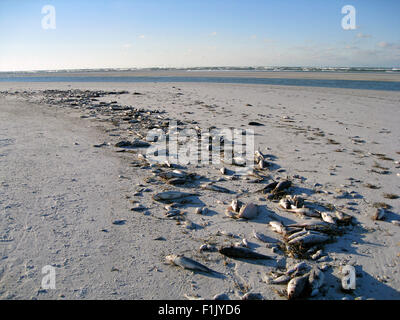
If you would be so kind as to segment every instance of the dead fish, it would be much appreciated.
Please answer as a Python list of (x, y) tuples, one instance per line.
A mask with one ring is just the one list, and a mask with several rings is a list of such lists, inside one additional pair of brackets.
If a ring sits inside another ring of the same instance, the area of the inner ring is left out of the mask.
[(284, 180), (284, 181), (279, 182), (274, 189), (273, 192), (276, 193), (283, 191), (288, 188), (291, 187), (292, 183), (292, 182), (288, 180)]
[(209, 244), (204, 244), (200, 246), (199, 250), (200, 252), (207, 251), (212, 252), (217, 251), (217, 248), (216, 247)]
[(327, 241), (331, 238), (330, 237), (324, 234), (319, 233), (311, 231), (312, 232), (308, 231), (305, 235), (300, 236), (293, 239), (288, 242), (290, 244), (294, 244), (301, 243), (305, 245), (309, 245), (313, 244), (322, 243)]
[(239, 238), (238, 236), (230, 232), (224, 231), (226, 230), (220, 230), (222, 231), (217, 231), (216, 235), (218, 236), (222, 235), (233, 238)]
[(121, 141), (116, 144), (115, 143), (115, 147), (124, 148), (147, 148), (151, 146), (148, 142), (140, 141), (141, 140), (136, 140), (132, 142), (128, 141)]
[(306, 228), (305, 230), (304, 228), (303, 230), (296, 232), (287, 237), (288, 242), (289, 241), (297, 237), (305, 235), (307, 232)]
[(174, 254), (166, 256), (166, 261), (167, 263), (182, 267), (182, 268), (194, 271), (199, 271), (209, 273), (216, 273), (213, 270), (189, 258), (185, 257), (182, 255), (175, 255)]
[(287, 287), (287, 291), (288, 299), (294, 299), (300, 297), (304, 291), (305, 288), (307, 283), (308, 278), (307, 276), (303, 276), (301, 277), (296, 277), (290, 280)]
[(334, 224), (336, 223), (335, 218), (333, 215), (328, 212), (321, 212), (321, 216), (322, 220), (328, 223)]
[(335, 216), (337, 220), (337, 222), (343, 224), (347, 224), (351, 223), (352, 217), (351, 215), (338, 211), (335, 211)]
[(257, 293), (253, 293), (250, 292), (246, 293), (246, 294), (242, 296), (241, 300), (262, 300), (265, 298), (261, 295), (263, 294)]
[(296, 272), (300, 272), (305, 270), (309, 267), (307, 263), (303, 262), (300, 262), (292, 267), (286, 271), (286, 275), (290, 275)]
[(378, 208), (375, 213), (372, 217), (373, 220), (385, 220), (385, 213), (386, 213), (384, 209), (382, 208)]
[(268, 284), (286, 284), (290, 281), (291, 277), (285, 274), (283, 274), (275, 278), (269, 277), (266, 274), (263, 278), (263, 281)]
[(309, 217), (313, 217), (320, 218), (321, 216), (321, 214), (320, 213), (313, 210), (312, 209), (303, 207), (304, 208), (300, 208), (288, 209), (289, 212), (291, 212), (303, 215)]
[(271, 183), (266, 186), (262, 189), (257, 191), (258, 192), (260, 192), (264, 194), (268, 193), (274, 189), (278, 184), (278, 182), (275, 182), (275, 181)]
[(218, 251), (222, 254), (229, 257), (233, 258), (254, 259), (271, 259), (271, 257), (258, 253), (246, 248), (230, 246), (231, 247), (223, 247)]
[(283, 284), (287, 284), (291, 279), (292, 278), (288, 275), (284, 274), (274, 279), (268, 278), (270, 277), (265, 277), (264, 280), (266, 283), (271, 284), (277, 284), (275, 285)]
[(179, 192), (181, 191), (165, 191), (167, 192), (163, 192), (153, 195), (153, 199), (157, 201), (169, 201), (178, 200), (186, 197), (193, 196), (197, 195), (198, 194)]
[(269, 224), (273, 231), (274, 231), (280, 234), (284, 235), (286, 234), (286, 230), (284, 226), (280, 222), (276, 221), (270, 221)]
[(239, 214), (238, 213), (238, 218), (251, 219), (257, 217), (258, 211), (258, 210), (257, 206), (252, 203), (249, 203), (241, 208)]
[(200, 185), (201, 188), (207, 190), (219, 192), (224, 193), (233, 193), (232, 191), (227, 189), (223, 187), (217, 186), (213, 184), (204, 184)]
[(157, 175), (160, 177), (167, 180), (175, 178), (187, 178), (188, 176), (188, 174), (187, 173), (180, 170), (175, 170), (171, 172), (163, 172)]
[(311, 290), (311, 297), (312, 297), (316, 296), (319, 292), (319, 289), (323, 286), (325, 277), (323, 272), (317, 268), (315, 266), (311, 271), (309, 276), (308, 279)]
[(341, 283), (342, 285), (342, 290), (346, 292), (349, 291), (355, 290), (356, 288), (356, 274), (355, 269), (354, 267), (350, 265), (347, 265), (342, 268), (342, 273), (343, 275)]

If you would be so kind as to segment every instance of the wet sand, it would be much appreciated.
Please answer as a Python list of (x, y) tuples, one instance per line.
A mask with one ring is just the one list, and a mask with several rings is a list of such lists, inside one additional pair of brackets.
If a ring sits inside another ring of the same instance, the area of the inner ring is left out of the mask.
[[(231, 299), (239, 299), (247, 292), (259, 293), (266, 299), (285, 299), (276, 293), (287, 286), (266, 284), (263, 279), (285, 271), (300, 261), (322, 268), (326, 283), (314, 299), (370, 298), (379, 299), (400, 299), (400, 284), (398, 275), (400, 255), (399, 214), (399, 165), (400, 151), (398, 126), (400, 93), (376, 91), (258, 85), (175, 83), (2, 83), (0, 87), (1, 196), (0, 295), (2, 299), (38, 298), (43, 299), (185, 299), (185, 295), (211, 299), (214, 295), (224, 293)], [(146, 132), (146, 125), (178, 119), (184, 128), (250, 128), (255, 130), (255, 145), (267, 158), (270, 167), (256, 172), (264, 178), (256, 184), (253, 176), (242, 176), (235, 180), (230, 173), (224, 177), (219, 170), (223, 165), (202, 164), (185, 166), (184, 170), (202, 176), (206, 180), (194, 181), (182, 186), (171, 186), (157, 176), (156, 168), (139, 163), (138, 152), (123, 152), (113, 145), (122, 140), (133, 140)], [(278, 220), (284, 224), (303, 223), (311, 220), (283, 209), (266, 194), (256, 192), (271, 182), (289, 179), (293, 185), (286, 193), (304, 197), (307, 204), (343, 212), (354, 218), (352, 224), (341, 227), (342, 234), (335, 236), (332, 242), (323, 245), (323, 258), (316, 260), (295, 258), (254, 238), (254, 230), (275, 241), (284, 238), (269, 228), (269, 222)], [(227, 258), (217, 252), (200, 252), (199, 247), (205, 243), (220, 247), (242, 241), (246, 239), (251, 250), (271, 256), (272, 260), (254, 261)], [(164, 205), (152, 199), (153, 194), (170, 189), (200, 194), (180, 207), (181, 219), (166, 218)], [(165, 256), (172, 253), (185, 255), (219, 272), (223, 277), (196, 273), (163, 263)], [(257, 218), (246, 221), (227, 218), (224, 213), (232, 199), (237, 197), (242, 201), (259, 205)], [(348, 295), (340, 290), (341, 268), (347, 264), (355, 265), (357, 272), (357, 289)], [(55, 265), (57, 272), (57, 289), (40, 290), (43, 265)], [(82, 93), (67, 90), (128, 91), (120, 94), (106, 94), (84, 106)], [(207, 179), (230, 190), (232, 194), (220, 193), (199, 188)], [(127, 110), (110, 110), (110, 106), (132, 106), (141, 117), (137, 123), (127, 116)], [(377, 206), (387, 205), (385, 221), (371, 220)], [(208, 207), (208, 213), (201, 215), (194, 213), (197, 207)], [(109, 103), (105, 107), (87, 108), (101, 102)], [(143, 210), (131, 211), (138, 203), (143, 206)], [(382, 78), (397, 82), (391, 74)], [(249, 122), (257, 122), (261, 126), (249, 126)], [(232, 232), (236, 239), (223, 234)], [(60, 92), (42, 92), (49, 89)]]

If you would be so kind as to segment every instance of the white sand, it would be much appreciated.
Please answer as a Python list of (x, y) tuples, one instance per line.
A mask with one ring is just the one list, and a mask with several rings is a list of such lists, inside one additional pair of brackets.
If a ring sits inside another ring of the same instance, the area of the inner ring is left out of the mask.
[[(198, 198), (212, 211), (206, 216), (197, 216), (188, 208), (188, 219), (206, 227), (191, 231), (171, 220), (163, 219), (163, 206), (151, 200), (151, 195), (161, 187), (143, 182), (152, 172), (130, 167), (129, 162), (134, 156), (115, 153), (115, 147), (93, 148), (94, 144), (105, 142), (115, 143), (123, 138), (130, 138), (126, 132), (119, 137), (111, 136), (104, 131), (112, 124), (79, 118), (79, 111), (29, 104), (20, 98), (0, 97), (0, 237), (10, 241), (0, 241), (0, 299), (40, 298), (49, 299), (64, 297), (68, 299), (184, 299), (185, 294), (211, 299), (215, 294), (226, 292), (233, 299), (238, 299), (244, 292), (235, 283), (261, 294), (267, 299), (282, 299), (273, 289), (282, 290), (283, 286), (268, 285), (260, 281), (264, 273), (295, 262), (281, 254), (272, 252), (251, 235), (254, 229), (274, 238), (281, 238), (267, 227), (267, 223), (279, 217), (286, 223), (302, 220), (278, 208), (276, 203), (260, 200), (260, 195), (243, 196), (243, 201), (253, 201), (263, 207), (259, 217), (247, 223), (223, 218), (226, 205), (218, 204), (217, 200), (227, 203), (232, 199), (231, 195), (196, 190), (202, 195)], [(123, 104), (149, 109), (166, 110), (170, 118), (197, 121), (201, 128), (212, 126), (246, 128), (251, 120), (263, 123), (264, 127), (252, 127), (256, 132), (256, 148), (278, 157), (275, 161), (285, 172), (270, 171), (272, 178), (299, 175), (307, 180), (292, 179), (307, 194), (318, 183), (331, 194), (317, 193), (309, 195), (310, 199), (332, 204), (355, 217), (358, 224), (336, 242), (325, 246), (329, 260), (318, 265), (327, 264), (325, 294), (316, 298), (323, 299), (355, 298), (400, 299), (399, 259), (400, 243), (399, 226), (392, 224), (391, 220), (399, 220), (399, 199), (392, 200), (383, 198), (384, 192), (400, 195), (398, 169), (394, 161), (382, 160), (370, 153), (381, 153), (396, 161), (400, 159), (399, 133), (400, 93), (371, 91), (252, 85), (173, 83), (156, 84), (132, 83), (106, 84), (94, 83), (32, 83), (26, 84), (2, 83), (0, 90), (78, 89), (125, 90), (145, 95), (125, 95), (109, 98)], [(219, 253), (202, 254), (197, 251), (204, 240), (213, 239), (220, 245), (224, 240), (214, 235), (220, 229), (246, 237), (255, 251), (273, 256), (274, 260), (258, 264), (229, 259), (225, 266)], [(163, 264), (164, 257), (171, 253), (184, 254), (224, 274), (226, 278), (210, 277)], [(347, 263), (356, 264), (358, 272), (357, 288), (353, 295), (340, 292), (339, 267)], [(137, 198), (148, 210), (148, 214), (130, 212), (131, 205), (126, 196), (133, 198), (137, 183), (142, 183), (154, 191)], [(41, 268), (45, 265), (56, 265), (56, 290), (39, 291), (42, 277)], [(373, 222), (370, 217), (375, 210), (371, 205), (376, 202), (384, 202), (393, 206), (386, 221)], [(240, 180), (223, 182), (218, 185), (235, 190), (256, 190), (263, 186)], [(187, 168), (212, 179), (220, 178), (219, 167)], [(392, 172), (386, 175), (370, 172), (375, 161)], [(355, 199), (337, 199), (338, 189), (359, 194)], [(127, 224), (120, 226), (111, 225), (115, 219), (125, 219)], [(376, 190), (365, 187), (366, 182), (381, 188)], [(283, 121), (282, 116), (290, 116), (294, 122)], [(327, 143), (327, 139), (336, 140), (337, 145)], [(162, 235), (167, 241), (154, 241)]]

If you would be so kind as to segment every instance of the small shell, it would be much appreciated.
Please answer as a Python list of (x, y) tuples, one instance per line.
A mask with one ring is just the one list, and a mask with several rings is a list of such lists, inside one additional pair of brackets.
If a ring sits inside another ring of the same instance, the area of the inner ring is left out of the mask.
[(195, 208), (195, 212), (194, 210), (195, 214), (197, 214), (201, 215), (202, 213), (202, 208)]
[(257, 206), (252, 203), (249, 203), (241, 208), (239, 213), (238, 216), (239, 218), (252, 219), (256, 217), (257, 217), (258, 211), (258, 210)]
[(231, 211), (238, 212), (239, 212), (240, 209), (238, 200), (237, 199), (233, 199), (231, 204), (230, 207), (233, 210)]
[(222, 175), (226, 175), (226, 171), (227, 172), (225, 167), (222, 167), (220, 170), (220, 171)]

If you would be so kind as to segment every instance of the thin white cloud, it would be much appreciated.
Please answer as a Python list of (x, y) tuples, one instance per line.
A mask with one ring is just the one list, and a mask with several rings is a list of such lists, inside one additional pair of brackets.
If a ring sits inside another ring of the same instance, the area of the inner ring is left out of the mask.
[(145, 39), (147, 37), (144, 35), (140, 35), (139, 38), (141, 39)]
[(211, 33), (210, 36), (216, 36), (217, 35), (217, 31), (216, 33), (215, 31)]
[(127, 44), (123, 44), (123, 48), (131, 48), (133, 45), (130, 43), (125, 43)]

